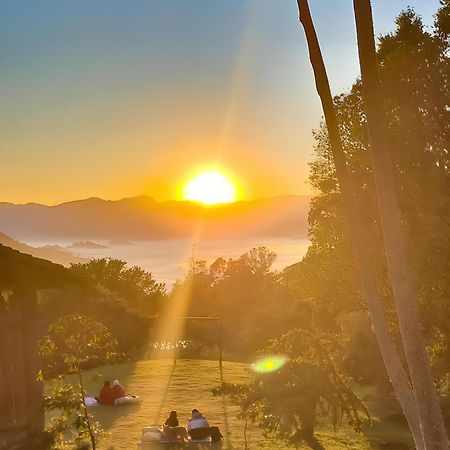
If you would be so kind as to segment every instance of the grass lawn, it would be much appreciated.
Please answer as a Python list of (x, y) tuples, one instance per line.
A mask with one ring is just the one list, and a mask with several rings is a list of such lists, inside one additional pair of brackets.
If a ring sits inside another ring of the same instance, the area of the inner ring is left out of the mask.
[[(142, 427), (155, 424), (160, 425), (172, 409), (178, 410), (181, 424), (184, 425), (192, 408), (196, 407), (204, 412), (212, 425), (218, 425), (225, 437), (224, 449), (244, 449), (243, 424), (236, 417), (239, 409), (220, 397), (212, 397), (211, 388), (220, 384), (220, 376), (218, 362), (201, 360), (178, 360), (174, 366), (172, 360), (162, 359), (107, 366), (88, 372), (84, 376), (86, 388), (89, 395), (96, 395), (103, 384), (104, 379), (115, 380), (117, 377), (129, 393), (139, 395), (142, 400), (140, 405), (113, 407), (100, 406), (89, 409), (111, 436), (100, 443), (100, 449), (136, 450)], [(327, 450), (341, 449), (360, 450), (388, 449), (399, 450), (413, 448), (406, 429), (400, 425), (380, 423), (375, 416), (373, 426), (367, 426), (363, 434), (355, 434), (350, 427), (343, 427), (335, 433), (327, 424), (320, 425), (317, 430), (317, 438)], [(278, 450), (291, 448), (284, 443), (264, 438), (261, 431), (256, 426), (250, 425), (247, 435), (250, 449), (267, 449)], [(250, 376), (246, 364), (224, 362), (223, 369), (224, 379), (229, 382), (245, 382)], [(94, 379), (94, 374), (101, 374), (101, 378)]]

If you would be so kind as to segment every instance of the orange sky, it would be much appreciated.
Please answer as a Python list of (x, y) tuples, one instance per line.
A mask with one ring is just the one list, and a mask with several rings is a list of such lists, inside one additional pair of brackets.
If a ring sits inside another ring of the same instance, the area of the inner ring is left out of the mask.
[[(80, 0), (76, 2), (57, 2), (42, 0), (23, 8), (19, 1), (3, 4), (0, 19), (2, 64), (0, 68), (0, 93), (4, 107), (0, 109), (0, 201), (55, 203), (94, 196), (113, 199), (146, 194), (159, 200), (180, 199), (179, 184), (200, 166), (222, 167), (237, 180), (244, 199), (291, 194), (308, 194), (308, 164), (313, 154), (311, 131), (321, 121), (321, 113), (295, 2), (275, 2), (271, 0), (245, 0), (237, 2), (156, 2), (145, 0), (133, 2), (110, 2), (106, 0)], [(333, 92), (347, 91), (358, 74), (356, 42), (350, 1), (333, 10), (331, 0), (319, 0), (311, 5), (329, 69)], [(379, 0), (373, 4), (377, 34), (394, 29), (394, 16), (411, 3), (429, 24), (439, 1)]]

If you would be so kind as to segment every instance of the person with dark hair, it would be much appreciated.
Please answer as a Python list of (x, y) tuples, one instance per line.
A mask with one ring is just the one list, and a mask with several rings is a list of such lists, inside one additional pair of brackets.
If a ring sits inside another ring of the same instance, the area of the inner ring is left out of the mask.
[(172, 427), (177, 427), (179, 426), (179, 422), (176, 410), (172, 410), (169, 415), (169, 416), (166, 420), (164, 425), (165, 425)]
[(176, 410), (172, 410), (169, 415), (164, 424), (163, 431), (164, 434), (169, 440), (177, 442), (182, 442), (184, 443), (189, 441), (188, 433), (185, 427), (179, 426), (179, 422)]
[(205, 417), (198, 409), (194, 408), (192, 411), (192, 416), (188, 420), (188, 432), (192, 439), (197, 439), (199, 440), (204, 439), (210, 436), (210, 425)]
[(105, 379), (104, 385), (101, 390), (98, 397), (96, 397), (96, 399), (99, 404), (108, 405), (114, 405), (115, 395), (113, 389), (112, 389), (110, 381), (106, 380)]

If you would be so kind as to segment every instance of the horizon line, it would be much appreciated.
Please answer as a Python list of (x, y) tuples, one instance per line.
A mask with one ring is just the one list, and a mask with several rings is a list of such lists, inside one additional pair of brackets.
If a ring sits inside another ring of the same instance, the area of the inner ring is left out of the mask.
[(199, 202), (188, 200), (178, 200), (174, 199), (164, 200), (158, 200), (150, 195), (145, 195), (145, 194), (115, 199), (105, 199), (97, 196), (93, 196), (71, 200), (64, 201), (52, 204), (48, 204), (31, 201), (24, 203), (18, 203), (7, 201), (0, 201), (0, 205), (23, 206), (38, 206), (51, 208), (69, 204), (90, 201), (94, 200), (109, 203), (121, 202), (122, 201), (140, 199), (148, 199), (160, 204), (167, 203), (182, 203), (198, 205), (207, 208), (211, 208), (241, 203), (247, 203), (273, 199), (277, 199), (285, 197), (311, 198), (316, 194), (310, 193), (312, 194), (281, 194), (272, 196), (255, 198), (256, 199), (241, 199), (231, 202), (226, 202), (211, 204), (206, 204)]

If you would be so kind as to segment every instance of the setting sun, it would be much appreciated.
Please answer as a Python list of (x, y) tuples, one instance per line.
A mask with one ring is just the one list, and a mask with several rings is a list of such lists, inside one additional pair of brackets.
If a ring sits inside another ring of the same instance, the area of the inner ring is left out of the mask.
[(200, 202), (205, 204), (228, 203), (236, 201), (237, 197), (237, 190), (231, 179), (222, 173), (216, 170), (204, 170), (186, 182), (183, 188), (183, 198), (187, 200)]

